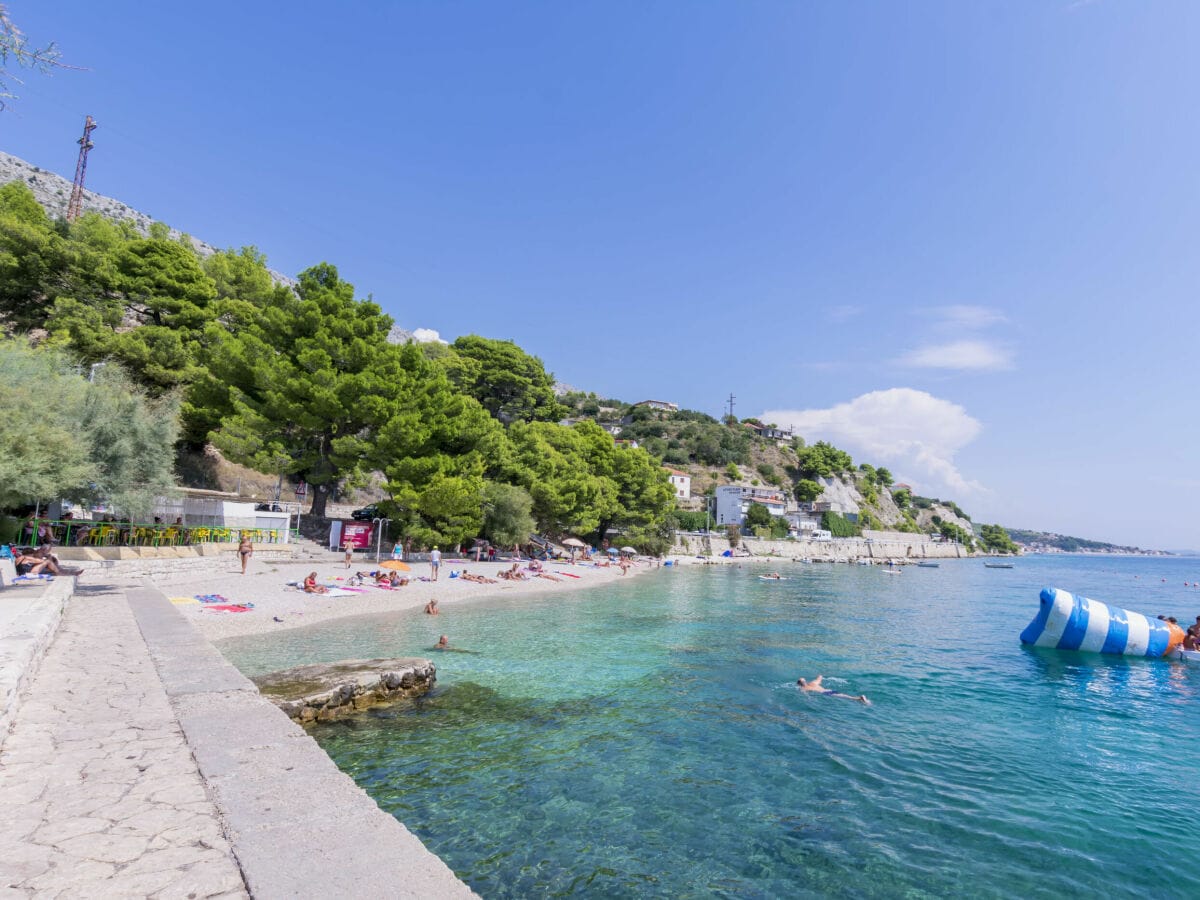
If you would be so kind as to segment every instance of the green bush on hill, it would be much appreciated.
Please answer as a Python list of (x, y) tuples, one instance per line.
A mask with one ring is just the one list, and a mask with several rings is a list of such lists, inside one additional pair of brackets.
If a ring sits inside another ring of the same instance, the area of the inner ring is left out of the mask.
[(856, 525), (838, 513), (828, 511), (822, 514), (821, 524), (823, 529), (828, 531), (835, 537), (856, 537), (861, 535), (861, 529)]

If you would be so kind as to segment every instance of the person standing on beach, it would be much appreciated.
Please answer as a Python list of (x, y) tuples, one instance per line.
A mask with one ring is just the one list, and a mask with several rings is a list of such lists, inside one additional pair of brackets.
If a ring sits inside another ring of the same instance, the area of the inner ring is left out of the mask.
[(349, 569), (353, 560), (353, 545), (347, 542), (344, 547), (344, 556), (345, 568)]
[(431, 550), (429, 559), (431, 568), (431, 580), (435, 582), (438, 580), (438, 575), (441, 559), (441, 553), (436, 545)]
[(245, 576), (249, 559), (253, 554), (253, 544), (249, 537), (243, 534), (237, 552), (241, 562), (241, 574)]

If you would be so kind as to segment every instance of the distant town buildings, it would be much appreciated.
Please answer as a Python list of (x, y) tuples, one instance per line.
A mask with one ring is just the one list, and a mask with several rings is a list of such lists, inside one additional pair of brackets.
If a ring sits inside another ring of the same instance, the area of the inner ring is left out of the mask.
[(759, 503), (765, 506), (773, 515), (784, 516), (787, 510), (787, 503), (781, 491), (773, 488), (759, 488), (734, 485), (727, 485), (716, 488), (713, 501), (714, 506), (713, 513), (717, 525), (742, 525), (746, 514), (753, 503)]
[[(825, 501), (819, 502), (797, 502), (778, 488), (749, 487), (738, 485), (725, 485), (717, 488), (710, 502), (710, 509), (717, 526), (735, 525), (742, 526), (752, 503), (761, 503), (772, 515), (787, 519), (789, 533), (801, 537), (810, 536), (821, 528), (821, 517), (824, 512), (833, 512), (838, 504)], [(856, 511), (849, 516), (858, 519)]]
[(675, 495), (677, 499), (691, 499), (691, 477), (687, 473), (680, 471), (668, 468), (669, 480), (675, 491)]
[(645, 400), (632, 404), (633, 408), (640, 407), (645, 407), (654, 410), (671, 412), (675, 412), (679, 410), (678, 404), (659, 400)]
[(760, 425), (755, 423), (747, 422), (744, 425), (762, 437), (769, 440), (790, 441), (794, 435), (793, 429), (782, 429), (772, 425)]

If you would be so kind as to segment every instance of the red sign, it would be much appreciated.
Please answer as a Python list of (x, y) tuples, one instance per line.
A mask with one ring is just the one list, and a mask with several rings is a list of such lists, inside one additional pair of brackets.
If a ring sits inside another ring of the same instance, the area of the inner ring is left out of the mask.
[(371, 523), (363, 523), (355, 521), (343, 522), (342, 531), (342, 546), (350, 546), (360, 549), (369, 549), (372, 527)]
[(307, 482), (300, 481), (296, 486), (294, 491), (296, 498), (301, 498), (306, 496), (308, 488)]

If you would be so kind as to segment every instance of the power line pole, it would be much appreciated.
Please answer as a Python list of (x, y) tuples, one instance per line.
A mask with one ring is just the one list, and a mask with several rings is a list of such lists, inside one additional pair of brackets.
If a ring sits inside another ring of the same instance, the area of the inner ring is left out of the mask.
[(80, 214), (83, 194), (88, 152), (94, 145), (90, 138), (91, 131), (98, 127), (91, 115), (87, 115), (82, 137), (78, 141), (80, 148), (72, 193), (70, 199), (66, 218), (68, 222), (74, 221)]
[(728, 415), (731, 419), (734, 417), (735, 395), (731, 392), (728, 399)]

